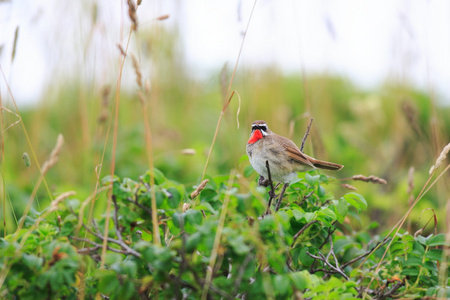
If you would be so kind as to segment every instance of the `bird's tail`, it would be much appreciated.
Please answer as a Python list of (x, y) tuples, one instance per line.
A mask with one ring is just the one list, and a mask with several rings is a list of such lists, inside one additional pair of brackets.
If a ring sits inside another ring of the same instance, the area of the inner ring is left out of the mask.
[(344, 166), (342, 165), (330, 162), (313, 159), (312, 158), (311, 162), (316, 168), (330, 170), (341, 170)]

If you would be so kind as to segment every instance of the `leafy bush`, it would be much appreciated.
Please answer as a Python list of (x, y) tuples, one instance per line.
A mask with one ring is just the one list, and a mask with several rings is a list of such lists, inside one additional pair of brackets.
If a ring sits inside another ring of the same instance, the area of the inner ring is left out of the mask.
[[(190, 193), (194, 190), (166, 178), (156, 169), (152, 188), (149, 171), (137, 180), (107, 176), (102, 182), (107, 186), (112, 184), (111, 207), (98, 219), (90, 219), (86, 204), (71, 198), (60, 204), (56, 213), (51, 212), (27, 217), (25, 228), (0, 240), (1, 295), (8, 299), (63, 299), (93, 298), (100, 294), (111, 299), (207, 299), (248, 299), (277, 298), (338, 299), (440, 296), (450, 297), (449, 280), (442, 275), (449, 269), (448, 259), (444, 254), (445, 239), (443, 234), (415, 237), (406, 232), (393, 237), (370, 236), (370, 231), (376, 224), (357, 230), (358, 214), (368, 206), (362, 195), (350, 193), (337, 197), (324, 188), (335, 179), (315, 172), (300, 173), (298, 179), (287, 188), (280, 210), (265, 214), (268, 197), (267, 189), (260, 187), (235, 174), (210, 178), (198, 195), (191, 200)], [(153, 191), (156, 199), (159, 232), (163, 240), (159, 244), (153, 232), (151, 201)], [(103, 256), (105, 226), (107, 230), (106, 250)]]

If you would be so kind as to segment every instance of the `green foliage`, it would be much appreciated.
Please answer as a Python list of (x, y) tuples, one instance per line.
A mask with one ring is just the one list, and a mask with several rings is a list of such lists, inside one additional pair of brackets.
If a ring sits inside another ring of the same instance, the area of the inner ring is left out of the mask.
[[(356, 215), (368, 207), (363, 195), (349, 193), (337, 197), (324, 188), (335, 180), (314, 171), (299, 174), (299, 178), (287, 188), (280, 210), (264, 216), (268, 197), (266, 189), (252, 185), (249, 192), (235, 183), (228, 187), (229, 177), (225, 176), (211, 178), (196, 200), (190, 198), (188, 191), (192, 189), (168, 179), (156, 169), (154, 190), (156, 197), (158, 221), (162, 245), (155, 244), (151, 215), (151, 193), (150, 172), (145, 173), (137, 180), (108, 176), (103, 179), (103, 185), (112, 185), (112, 208), (110, 216), (108, 248), (101, 268), (102, 239), (106, 224), (106, 213), (92, 222), (88, 221), (82, 205), (75, 199), (67, 200), (56, 214), (52, 214), (33, 228), (38, 219), (30, 217), (21, 231), (0, 240), (0, 264), (3, 270), (9, 270), (0, 293), (8, 299), (18, 298), (23, 299), (75, 299), (82, 296), (91, 300), (99, 293), (112, 299), (137, 299), (141, 298), (164, 299), (199, 299), (205, 291), (213, 299), (256, 299), (263, 298), (286, 299), (298, 297), (312, 299), (354, 299), (360, 297), (371, 298), (443, 296), (449, 294), (448, 282), (440, 282), (440, 268), (449, 269), (448, 259), (444, 254), (445, 239), (443, 234), (415, 237), (405, 233), (396, 235), (385, 258), (381, 260), (390, 240), (368, 234), (375, 224), (357, 231), (349, 225), (359, 221)], [(219, 229), (219, 218), (226, 208), (225, 225)], [(211, 281), (208, 281), (208, 270), (212, 271)], [(220, 244), (214, 246), (218, 233)], [(224, 199), (229, 199), (228, 206), (224, 207)], [(379, 263), (379, 272), (374, 272)]]

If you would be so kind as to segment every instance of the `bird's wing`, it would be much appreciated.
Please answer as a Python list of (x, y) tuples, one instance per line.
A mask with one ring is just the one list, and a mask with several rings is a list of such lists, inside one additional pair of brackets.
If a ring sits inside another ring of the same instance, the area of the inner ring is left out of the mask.
[(309, 166), (312, 168), (316, 168), (310, 160), (310, 157), (302, 153), (296, 145), (289, 139), (279, 135), (279, 139), (281, 146), (285, 149), (287, 154), (289, 158), (301, 164)]

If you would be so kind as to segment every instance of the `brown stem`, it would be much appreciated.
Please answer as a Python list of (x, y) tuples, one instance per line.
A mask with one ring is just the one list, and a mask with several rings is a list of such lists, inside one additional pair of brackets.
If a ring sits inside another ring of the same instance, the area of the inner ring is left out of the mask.
[(306, 141), (307, 136), (308, 138), (309, 133), (313, 120), (313, 118), (311, 118), (310, 122), (307, 128), (307, 131), (305, 133), (304, 137), (303, 137), (300, 149), (301, 152), (303, 152), (304, 145)]

